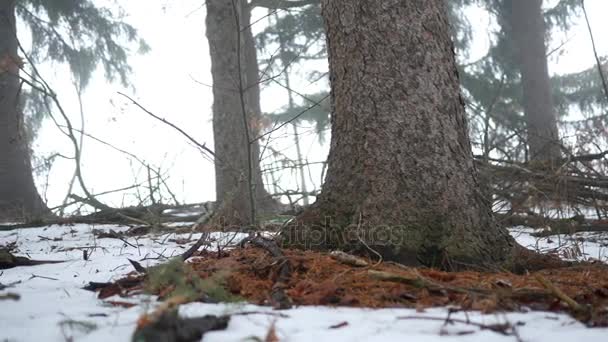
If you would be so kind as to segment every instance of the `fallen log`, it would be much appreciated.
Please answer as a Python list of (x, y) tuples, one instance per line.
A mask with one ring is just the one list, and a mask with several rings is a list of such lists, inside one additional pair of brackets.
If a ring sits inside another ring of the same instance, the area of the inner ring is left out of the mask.
[(22, 266), (32, 266), (46, 264), (52, 264), (65, 262), (66, 261), (48, 260), (32, 260), (26, 257), (15, 256), (6, 249), (0, 249), (0, 269), (7, 269)]
[(581, 216), (574, 216), (570, 218), (556, 219), (546, 217), (539, 215), (518, 215), (496, 214), (497, 220), (501, 225), (506, 227), (521, 226), (525, 226), (539, 229), (539, 231), (530, 234), (535, 237), (544, 237), (563, 234), (573, 234), (583, 232), (608, 232), (608, 221), (604, 220), (587, 220)]

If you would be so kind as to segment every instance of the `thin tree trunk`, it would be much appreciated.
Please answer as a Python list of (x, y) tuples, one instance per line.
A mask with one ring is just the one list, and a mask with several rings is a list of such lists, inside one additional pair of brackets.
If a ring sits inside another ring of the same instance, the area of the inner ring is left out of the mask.
[[(304, 206), (309, 206), (309, 201), (308, 192), (305, 173), (304, 168), (304, 161), (301, 150), (299, 134), (298, 129), (296, 123), (291, 123), (292, 127), (294, 136), (294, 142), (296, 149), (297, 158), (296, 159), (298, 166), (296, 170), (299, 174), (300, 180), (301, 192), (303, 193), (302, 197)], [(291, 104), (289, 108), (294, 108)], [(291, 97), (291, 90), (290, 93), (290, 99)]]
[[(291, 124), (294, 136), (294, 142), (296, 149), (296, 159), (298, 166), (296, 170), (299, 173), (301, 190), (303, 194), (302, 198), (304, 207), (310, 205), (308, 194), (306, 179), (304, 169), (304, 162), (301, 150), (299, 132), (298, 134), (297, 122), (292, 122)], [(280, 59), (284, 70), (285, 86), (288, 97), (288, 109), (291, 110), (296, 106), (293, 98), (293, 92), (291, 88), (290, 74), (292, 59), (288, 58), (285, 49), (285, 42), (283, 36), (283, 32), (279, 30), (278, 34), (280, 54)], [(275, 10), (274, 14), (275, 22), (278, 22), (279, 17)]]
[(506, 230), (498, 228), (493, 221), (489, 204), (481, 198), (467, 132), (467, 126), (444, 2), (440, 0), (358, 0), (322, 0), (328, 44), (330, 77), (332, 90), (332, 136), (326, 181), (316, 203), (299, 216), (299, 224), (284, 235), (288, 244), (327, 249), (341, 248), (382, 254), (383, 258), (413, 265), (425, 265), (453, 269), (471, 266), (495, 266), (507, 261), (513, 242)]
[[(255, 42), (252, 30), (251, 17), (251, 8), (246, 0), (240, 0), (242, 10), (241, 25), (244, 37), (244, 44), (246, 83), (246, 94), (248, 97), (248, 105), (252, 119), (253, 124), (251, 126), (252, 137), (259, 136), (263, 127), (263, 123), (261, 105), (260, 73)], [(279, 201), (272, 198), (265, 188), (263, 183), (260, 164), (261, 160), (264, 156), (260, 154), (260, 146), (257, 140), (252, 145), (252, 153), (254, 157), (254, 181), (256, 205), (259, 214), (263, 216), (274, 214), (284, 207)]]
[(16, 35), (15, 8), (16, 0), (2, 0), (0, 4), (0, 58), (3, 66), (0, 72), (0, 219), (31, 219), (41, 217), (50, 213), (38, 193), (34, 184), (28, 143), (24, 129), (24, 120), (20, 104), (20, 88), (18, 74), (18, 46)]
[(554, 107), (548, 70), (547, 54), (545, 42), (545, 25), (542, 10), (542, 0), (505, 0), (511, 2), (510, 12), (507, 18), (510, 24), (513, 41), (513, 45), (521, 74), (523, 107), (527, 126), (529, 154), (531, 160), (547, 161), (560, 159), (560, 149), (556, 113)]
[[(259, 86), (257, 82), (257, 59), (255, 71), (247, 70), (255, 56), (255, 49), (250, 29), (246, 28), (249, 24), (249, 12), (247, 7), (239, 0), (233, 5), (233, 0), (211, 0), (206, 2), (207, 13), (206, 24), (206, 33), (209, 43), (212, 68), (214, 102), (213, 107), (213, 124), (216, 159), (216, 194), (219, 207), (216, 217), (228, 225), (244, 225), (253, 223), (250, 217), (251, 205), (249, 198), (249, 159), (246, 151), (251, 150), (252, 172), (251, 185), (255, 194), (256, 205), (261, 213), (267, 212), (273, 201), (264, 189), (259, 162), (259, 145), (257, 141), (248, 146), (245, 130), (249, 130), (249, 136), (254, 139), (259, 133), (258, 127), (260, 110), (259, 103)], [(244, 124), (242, 109), (240, 102), (241, 94), (244, 98), (248, 125)], [(239, 71), (244, 82), (242, 89), (239, 89)], [(240, 25), (236, 26), (235, 15), (239, 17)], [(241, 70), (239, 70), (239, 56), (241, 60)], [(240, 40), (241, 48), (236, 49)], [(251, 83), (251, 78), (256, 81)], [(253, 56), (251, 51), (253, 45)]]

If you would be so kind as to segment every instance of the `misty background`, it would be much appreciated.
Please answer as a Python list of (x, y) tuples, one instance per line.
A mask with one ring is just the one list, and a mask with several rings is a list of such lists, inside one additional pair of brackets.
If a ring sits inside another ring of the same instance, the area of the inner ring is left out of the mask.
[[(133, 70), (127, 87), (106, 81), (101, 69), (97, 70), (81, 98), (85, 132), (137, 157), (160, 170), (179, 202), (191, 203), (215, 200), (214, 166), (194, 145), (173, 129), (155, 120), (117, 93), (122, 92), (132, 97), (147, 109), (187, 131), (191, 136), (213, 149), (213, 138), (211, 120), (212, 93), (208, 42), (205, 36), (205, 7), (201, 1), (140, 0), (136, 1), (95, 1), (124, 15), (124, 21), (134, 26), (151, 49), (145, 54), (133, 53), (128, 60)], [(67, 193), (74, 166), (74, 161), (56, 156), (51, 163), (44, 163), (52, 156), (73, 154), (72, 145), (49, 118), (45, 118), (33, 144), (35, 176), (39, 191), (50, 207), (60, 206)], [(146, 168), (131, 157), (85, 135), (82, 156), (82, 172), (90, 191), (94, 194), (144, 183), (148, 176)], [(554, 31), (548, 43), (550, 75), (583, 71), (596, 64), (584, 18), (580, 16), (572, 20), (576, 23), (566, 32)], [(79, 96), (67, 65), (48, 62), (38, 65), (41, 74), (56, 92), (74, 127), (81, 128)], [(469, 5), (466, 11), (467, 18), (473, 25), (473, 41), (467, 55), (458, 55), (460, 62), (475, 61), (485, 54), (497, 25), (484, 9)], [(303, 157), (309, 162), (324, 162), (329, 148), (329, 128), (319, 137), (312, 122), (301, 121), (297, 124)], [(311, 83), (306, 77), (307, 71), (316, 70), (323, 74), (327, 69), (327, 61), (302, 62), (293, 67), (291, 87), (298, 92), (308, 94), (329, 89), (326, 76)], [(608, 12), (608, 2), (601, 0), (586, 0), (586, 5), (599, 56), (608, 56), (608, 41), (603, 37), (608, 28), (603, 15)], [(288, 104), (288, 94), (285, 88), (269, 83), (262, 85), (262, 109), (265, 114), (279, 111)], [(297, 158), (292, 129), (288, 126), (271, 134), (269, 145), (293, 159)], [(102, 200), (112, 206), (136, 205), (144, 195), (132, 189), (102, 196)], [(299, 182), (295, 168), (275, 174), (281, 190), (298, 190)], [(306, 173), (308, 191), (320, 190), (323, 165), (311, 164)], [(255, 9), (252, 20), (254, 34), (268, 26), (268, 10)], [(31, 49), (31, 40), (21, 22), (18, 31), (24, 48)], [(272, 158), (267, 153), (262, 159), (262, 168), (271, 167)], [(582, 114), (574, 109), (569, 116), (560, 120), (578, 120)], [(546, 7), (557, 1), (545, 1)], [(259, 60), (269, 56), (258, 55)], [(271, 193), (277, 190), (267, 186)]]

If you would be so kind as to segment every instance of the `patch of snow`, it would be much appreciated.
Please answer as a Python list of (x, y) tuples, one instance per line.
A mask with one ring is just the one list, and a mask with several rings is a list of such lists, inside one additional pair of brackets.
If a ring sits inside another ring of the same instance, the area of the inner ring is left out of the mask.
[(196, 223), (194, 222), (168, 222), (163, 224), (166, 226), (171, 227), (184, 227), (188, 226), (192, 227), (191, 226)]
[(168, 210), (162, 213), (167, 214), (168, 214), (174, 217), (183, 217), (198, 216), (202, 215), (202, 212), (200, 211), (179, 211), (181, 212), (174, 211), (176, 212), (168, 211)]
[(13, 225), (22, 224), (25, 222), (9, 221), (0, 221), (0, 225)]
[(171, 216), (177, 217), (200, 216), (204, 214), (207, 214), (213, 211), (216, 202), (206, 202), (187, 208), (165, 209), (162, 214), (172, 215)]

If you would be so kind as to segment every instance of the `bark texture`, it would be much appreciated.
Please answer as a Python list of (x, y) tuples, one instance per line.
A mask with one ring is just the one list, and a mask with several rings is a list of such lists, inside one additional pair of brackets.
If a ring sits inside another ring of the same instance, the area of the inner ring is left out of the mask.
[(0, 72), (0, 219), (17, 220), (37, 218), (50, 213), (37, 192), (33, 179), (28, 143), (24, 133), (24, 120), (20, 105), (19, 95), (18, 62), (18, 45), (16, 37), (15, 8), (16, 0), (2, 0), (0, 4), (0, 59), (1, 63)]
[(545, 42), (545, 25), (542, 10), (542, 0), (505, 0), (510, 2), (510, 12), (507, 19), (511, 27), (514, 51), (519, 67), (521, 75), (523, 108), (527, 127), (529, 154), (531, 160), (547, 161), (560, 159), (560, 149), (556, 113), (554, 107), (548, 70), (547, 54)]
[(330, 78), (332, 91), (332, 135), (326, 181), (317, 202), (298, 217), (298, 223), (285, 233), (286, 243), (313, 248), (327, 249), (374, 250), (381, 253), (384, 259), (393, 260), (412, 265), (425, 265), (453, 269), (471, 266), (496, 266), (508, 258), (513, 243), (507, 232), (494, 224), (489, 205), (481, 198), (467, 134), (467, 125), (447, 19), (443, 0), (358, 0), (322, 0), (328, 42)]
[[(254, 188), (256, 210), (259, 215), (274, 211), (276, 204), (264, 189), (261, 175), (259, 159), (259, 145), (257, 141), (249, 146), (245, 131), (248, 130), (250, 140), (259, 135), (258, 125), (260, 114), (257, 60), (253, 37), (248, 25), (250, 14), (245, 1), (237, 0), (211, 0), (206, 2), (207, 13), (206, 24), (206, 33), (210, 47), (211, 67), (213, 82), (213, 123), (216, 159), (216, 190), (219, 207), (215, 218), (228, 225), (244, 225), (253, 223), (250, 217), (251, 207), (249, 197), (249, 161), (247, 152), (249, 148), (253, 172), (251, 182)], [(243, 119), (239, 78), (239, 72), (241, 73), (247, 123)], [(251, 70), (251, 64), (255, 64), (255, 70)], [(237, 28), (236, 16), (240, 22)]]

